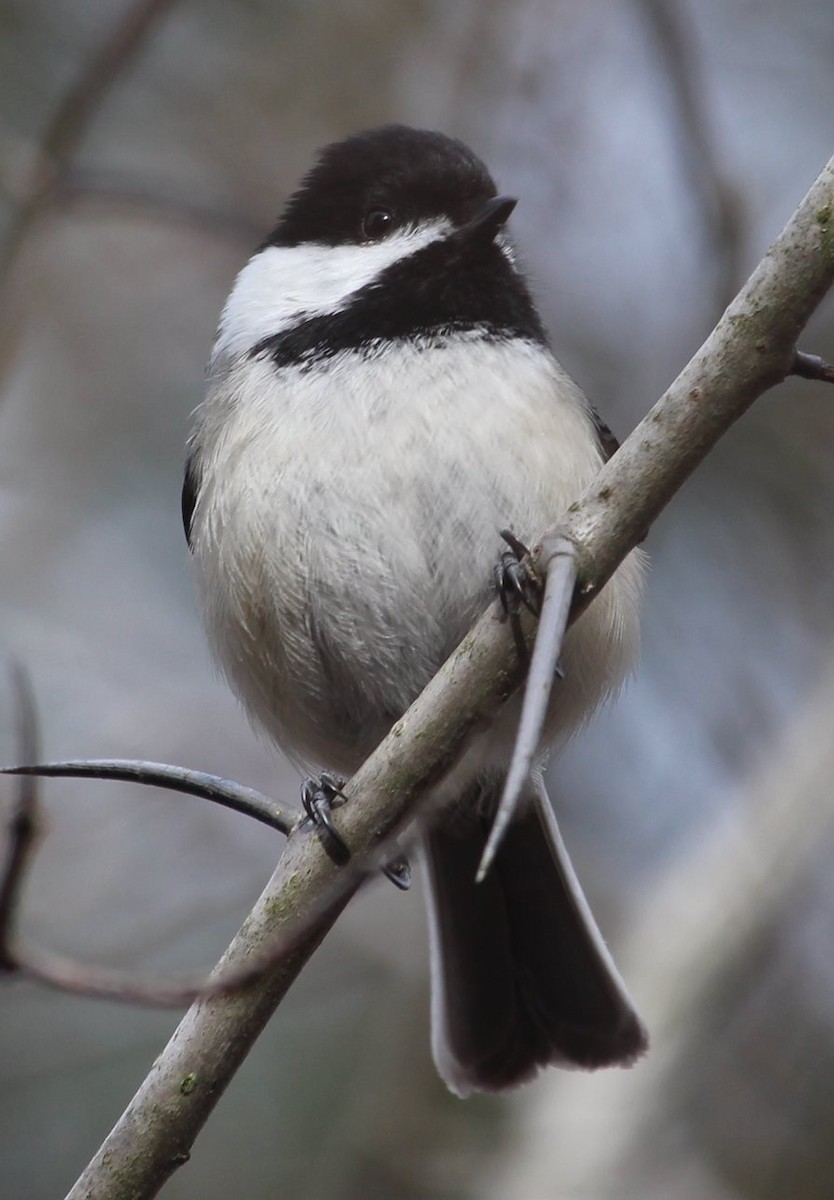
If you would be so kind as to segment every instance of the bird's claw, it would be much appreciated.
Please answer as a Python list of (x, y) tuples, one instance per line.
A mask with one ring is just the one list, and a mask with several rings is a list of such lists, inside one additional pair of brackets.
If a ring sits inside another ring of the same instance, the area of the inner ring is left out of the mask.
[(400, 890), (407, 890), (411, 887), (412, 878), (410, 864), (408, 858), (403, 855), (399, 856), (382, 865), (381, 869), (384, 875)]
[(529, 556), (529, 549), (509, 530), (501, 530), (501, 537), (510, 548), (502, 554), (494, 569), (496, 586), (501, 604), (505, 614), (511, 615), (517, 612), (520, 604), (526, 607), (533, 615), (538, 616), (541, 609), (541, 586), (525, 561)]
[(332, 809), (339, 803), (344, 803), (347, 798), (342, 790), (346, 781), (323, 772), (318, 778), (309, 778), (304, 781), (301, 788), (301, 799), (306, 818), (312, 825), (324, 850), (330, 859), (339, 866), (347, 865), (351, 857), (351, 851), (335, 827), (332, 816)]
[[(344, 866), (351, 860), (352, 853), (333, 822), (332, 810), (348, 800), (343, 790), (346, 780), (323, 772), (318, 778), (308, 778), (302, 783), (301, 794), (302, 805), (305, 815), (304, 822), (312, 825), (326, 854), (337, 866)], [(400, 890), (408, 890), (411, 885), (411, 871), (408, 859), (401, 855), (382, 865), (381, 870), (390, 881)]]

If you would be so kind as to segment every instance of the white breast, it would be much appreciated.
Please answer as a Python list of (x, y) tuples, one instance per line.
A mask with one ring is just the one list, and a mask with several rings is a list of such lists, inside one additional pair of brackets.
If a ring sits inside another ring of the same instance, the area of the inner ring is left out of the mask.
[[(553, 523), (599, 469), (600, 455), (583, 395), (544, 348), (524, 340), (494, 341), (474, 333), (449, 337), (441, 344), (387, 344), (372, 355), (344, 353), (305, 367), (275, 368), (270, 360), (219, 356), (195, 432), (203, 482), (194, 516), (193, 545), (207, 623), (218, 659), (252, 714), (297, 758), (352, 771), (425, 684), (490, 599), (493, 568), (502, 549), (499, 530), (509, 526), (521, 539), (533, 539)], [(566, 655), (567, 680), (557, 699), (558, 723), (571, 728), (623, 677), (635, 644), (639, 564), (632, 556), (573, 631)]]

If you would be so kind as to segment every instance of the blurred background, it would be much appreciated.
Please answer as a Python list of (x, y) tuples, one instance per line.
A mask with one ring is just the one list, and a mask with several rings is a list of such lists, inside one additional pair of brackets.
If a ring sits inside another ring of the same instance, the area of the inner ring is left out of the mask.
[[(253, 732), (211, 666), (198, 619), (178, 512), (184, 444), (219, 311), (234, 277), (321, 143), (390, 119), (442, 129), (471, 143), (519, 205), (512, 222), (558, 353), (620, 436), (626, 434), (693, 353), (834, 149), (834, 8), (824, 0), (374, 0), (283, 2), (0, 0), (0, 650), (27, 663), (37, 689), (46, 757), (125, 756), (174, 762), (228, 775), (294, 804), (297, 776)], [(470, 1199), (709, 1200), (830, 1197), (834, 1163), (834, 807), (834, 393), (798, 380), (761, 399), (652, 529), (642, 668), (630, 687), (552, 769), (551, 792), (580, 876), (654, 1039), (649, 1057), (633, 1069), (586, 1076), (552, 1071), (515, 1095), (461, 1102), (446, 1094), (430, 1065), (425, 935), (421, 899), (375, 883), (354, 903), (300, 979), (163, 1195), (331, 1200)], [(38, 943), (147, 976), (212, 964), (262, 888), (282, 847), (277, 835), (197, 800), (106, 783), (46, 785), (44, 835), (27, 885), (20, 930)], [(99, 1145), (175, 1026), (179, 1014), (87, 1001), (12, 982), (0, 991), (0, 1195), (38, 1200), (63, 1194)], [(834, 304), (827, 302), (801, 340), (803, 349), (834, 359)], [(0, 684), (0, 760), (15, 758), (12, 698)]]

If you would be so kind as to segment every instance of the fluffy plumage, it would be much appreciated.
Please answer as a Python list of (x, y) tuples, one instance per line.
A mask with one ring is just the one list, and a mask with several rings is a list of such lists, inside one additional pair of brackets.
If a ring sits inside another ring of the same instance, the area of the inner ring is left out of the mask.
[[(603, 458), (599, 420), (549, 349), (532, 299), (500, 226), (513, 202), (496, 203), (494, 182), (469, 149), (440, 135), (389, 126), (327, 149), (290, 202), (277, 229), (239, 275), (220, 322), (205, 399), (195, 418), (184, 501), (207, 627), (217, 658), (250, 713), (297, 762), (352, 774), (422, 689), (489, 601), (504, 526), (529, 539), (548, 528), (597, 471)], [(512, 1086), (551, 1060), (590, 1066), (633, 1061), (646, 1039), (572, 874), (538, 781), (486, 884), (473, 884), (484, 829), (511, 746), (515, 704), (475, 743), (445, 785), (463, 797), (455, 817), (427, 838), (434, 976), (433, 1039), (439, 1070), (456, 1092)], [(565, 681), (556, 687), (546, 729), (549, 746), (568, 736), (621, 681), (636, 655), (640, 562), (633, 554), (570, 632), (564, 650)]]

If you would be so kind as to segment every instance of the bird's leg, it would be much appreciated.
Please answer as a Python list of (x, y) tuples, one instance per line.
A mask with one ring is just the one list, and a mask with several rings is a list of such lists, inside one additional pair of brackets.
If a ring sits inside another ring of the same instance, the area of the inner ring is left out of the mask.
[[(352, 853), (333, 822), (332, 809), (348, 801), (343, 789), (347, 780), (324, 772), (317, 778), (306, 778), (302, 784), (301, 791), (302, 806), (306, 815), (303, 824), (311, 823), (323, 848), (330, 859), (339, 866), (347, 865)], [(388, 879), (401, 890), (407, 890), (411, 883), (410, 864), (405, 856), (400, 855), (383, 865), (381, 869)]]
[(529, 549), (509, 529), (501, 530), (501, 537), (510, 548), (502, 554), (494, 569), (495, 583), (504, 613), (510, 616), (518, 612), (519, 605), (526, 607), (533, 615), (538, 616), (541, 608), (541, 585), (530, 569), (525, 560), (529, 560)]
[(347, 865), (352, 853), (333, 824), (332, 809), (347, 799), (342, 789), (347, 781), (323, 772), (318, 778), (308, 778), (303, 781), (301, 788), (301, 799), (306, 818), (313, 826), (321, 844), (330, 859), (339, 866)]

